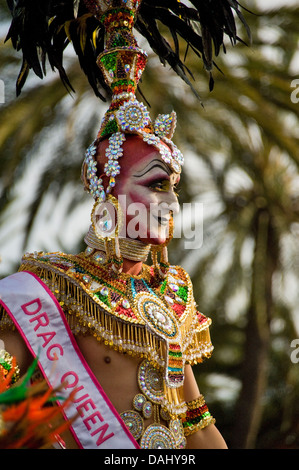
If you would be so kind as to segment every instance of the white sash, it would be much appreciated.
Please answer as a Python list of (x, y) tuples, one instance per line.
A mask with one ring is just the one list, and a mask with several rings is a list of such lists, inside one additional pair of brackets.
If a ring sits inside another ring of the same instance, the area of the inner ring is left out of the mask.
[(72, 425), (71, 430), (79, 447), (86, 449), (116, 449), (139, 448), (139, 447), (93, 374), (82, 355), (70, 330), (58, 301), (44, 283), (34, 274), (24, 271), (12, 275), (0, 281), (0, 302), (12, 319), (34, 357), (38, 356), (39, 367), (48, 383), (53, 388), (65, 383), (62, 393), (67, 398), (72, 390), (77, 390), (74, 400), (64, 413), (67, 420), (79, 413), (79, 415)]

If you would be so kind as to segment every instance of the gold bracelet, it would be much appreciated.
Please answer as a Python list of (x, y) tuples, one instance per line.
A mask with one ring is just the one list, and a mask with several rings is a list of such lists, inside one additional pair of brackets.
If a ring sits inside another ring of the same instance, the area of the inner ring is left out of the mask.
[(183, 420), (184, 433), (186, 437), (187, 436), (191, 435), (198, 431), (203, 429), (209, 425), (215, 423), (215, 420), (210, 413), (208, 408), (205, 402), (203, 395), (200, 395), (198, 398), (193, 400), (186, 403), (187, 407), (186, 415)]
[(194, 410), (200, 407), (205, 405), (205, 400), (203, 395), (201, 394), (199, 397), (193, 400), (186, 403), (188, 411)]

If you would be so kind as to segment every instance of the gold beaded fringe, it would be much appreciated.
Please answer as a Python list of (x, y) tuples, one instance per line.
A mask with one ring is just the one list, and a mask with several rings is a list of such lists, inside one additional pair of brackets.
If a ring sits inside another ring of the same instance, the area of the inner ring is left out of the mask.
[[(28, 263), (28, 261), (20, 266), (20, 271), (28, 270), (38, 275), (53, 293), (62, 307), (69, 325), (73, 334), (91, 334), (99, 341), (119, 352), (125, 352), (134, 356), (148, 359), (155, 367), (165, 369), (166, 346), (164, 341), (135, 319), (110, 314), (100, 300), (96, 301), (84, 291), (82, 286), (65, 274), (48, 265), (43, 266), (33, 261)], [(180, 326), (182, 341), (182, 350), (185, 362), (191, 365), (202, 362), (203, 358), (210, 357), (213, 348), (211, 344), (209, 329), (210, 322), (206, 322), (201, 330), (194, 315), (188, 315)], [(9, 316), (2, 311), (2, 319), (0, 310), (0, 329), (12, 328), (12, 323)]]
[[(49, 265), (45, 266), (39, 265), (35, 262), (27, 263), (20, 266), (20, 271), (28, 270), (38, 275), (55, 296), (64, 312), (70, 328), (74, 335), (81, 334), (88, 334), (94, 336), (96, 340), (121, 353), (127, 353), (133, 356), (147, 359), (155, 367), (163, 371), (165, 370), (165, 359), (167, 354), (165, 341), (160, 338), (143, 325), (134, 320), (123, 319), (107, 312), (104, 305), (100, 305), (74, 280)], [(196, 332), (191, 324), (193, 315), (189, 315), (181, 326), (182, 340), (182, 349), (185, 363), (195, 364), (210, 356), (212, 351), (208, 323), (200, 330)], [(183, 387), (170, 388), (165, 385), (165, 396), (168, 410), (171, 416), (183, 415), (185, 410)], [(2, 319), (0, 314), (0, 328), (5, 329), (14, 327), (9, 317), (2, 309)]]

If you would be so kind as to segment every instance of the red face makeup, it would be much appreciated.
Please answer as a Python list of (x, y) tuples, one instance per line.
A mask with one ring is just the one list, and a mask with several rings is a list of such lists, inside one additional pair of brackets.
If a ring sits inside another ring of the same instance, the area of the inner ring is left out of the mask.
[(116, 185), (113, 191), (113, 195), (117, 197), (122, 208), (123, 213), (126, 214), (126, 233), (122, 235), (131, 238), (137, 238), (145, 243), (156, 244), (161, 244), (165, 242), (169, 233), (169, 221), (172, 213), (178, 212), (179, 206), (175, 190), (179, 180), (179, 175), (172, 170), (162, 159), (159, 153), (154, 147), (147, 144), (138, 136), (129, 136), (123, 145), (124, 155), (119, 161), (122, 170), (116, 179)]

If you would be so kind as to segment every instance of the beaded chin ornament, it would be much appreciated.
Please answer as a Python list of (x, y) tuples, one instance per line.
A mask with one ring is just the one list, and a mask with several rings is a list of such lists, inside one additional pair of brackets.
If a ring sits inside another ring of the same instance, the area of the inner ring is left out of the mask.
[[(116, 182), (116, 176), (120, 173), (121, 167), (120, 161), (123, 154), (122, 146), (127, 134), (133, 134), (141, 136), (144, 142), (155, 147), (158, 151), (163, 161), (172, 168), (173, 172), (180, 173), (183, 162), (183, 155), (171, 140), (176, 126), (176, 116), (175, 111), (168, 115), (159, 115), (153, 123), (148, 111), (144, 104), (136, 99), (135, 93), (147, 61), (147, 53), (139, 48), (132, 31), (136, 15), (141, 2), (136, 0), (117, 0), (111, 1), (85, 0), (85, 4), (92, 14), (103, 24), (106, 34), (106, 46), (104, 51), (98, 56), (97, 63), (102, 72), (107, 84), (112, 92), (112, 99), (111, 104), (104, 117), (96, 139), (87, 149), (83, 165), (82, 176), (86, 188), (95, 200), (104, 202), (113, 189)], [(104, 168), (104, 175), (109, 178), (108, 187), (104, 187), (102, 177), (97, 176), (97, 165), (96, 161), (97, 143), (106, 138), (110, 139), (106, 152), (107, 162)]]

